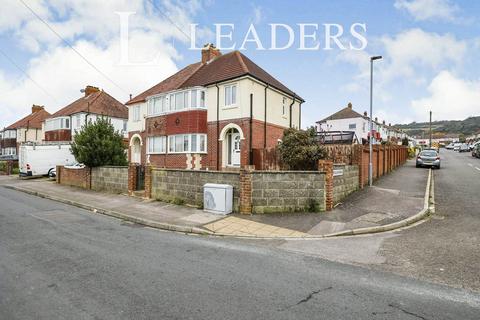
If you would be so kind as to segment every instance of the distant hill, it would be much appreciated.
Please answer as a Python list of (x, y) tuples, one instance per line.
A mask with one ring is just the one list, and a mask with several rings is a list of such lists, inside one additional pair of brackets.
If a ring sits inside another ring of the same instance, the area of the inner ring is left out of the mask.
[[(432, 122), (432, 130), (435, 136), (440, 138), (446, 136), (463, 134), (463, 135), (467, 136), (480, 133), (480, 115), (475, 117), (470, 117), (464, 120), (450, 120), (436, 121)], [(428, 135), (429, 129), (429, 122), (413, 122), (409, 124), (398, 124), (394, 126), (397, 128), (403, 130), (410, 136), (419, 136)]]

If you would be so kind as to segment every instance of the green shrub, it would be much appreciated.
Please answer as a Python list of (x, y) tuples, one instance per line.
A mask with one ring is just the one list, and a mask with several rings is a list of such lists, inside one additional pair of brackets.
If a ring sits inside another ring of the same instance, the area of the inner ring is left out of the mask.
[(290, 170), (316, 170), (318, 165), (318, 160), (326, 158), (326, 152), (324, 148), (319, 145), (316, 139), (316, 132), (313, 127), (306, 130), (299, 130), (291, 128), (285, 130), (283, 135), (282, 142), (279, 146), (280, 155), (282, 162), (288, 166)]
[(6, 161), (0, 161), (0, 171), (1, 171), (5, 172), (7, 167), (7, 165)]

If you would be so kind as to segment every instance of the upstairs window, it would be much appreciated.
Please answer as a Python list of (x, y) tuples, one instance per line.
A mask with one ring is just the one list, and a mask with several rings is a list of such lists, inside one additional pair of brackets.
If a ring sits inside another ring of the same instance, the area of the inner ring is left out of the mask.
[(286, 116), (287, 112), (287, 98), (285, 97), (283, 97), (282, 102), (282, 115), (285, 116)]
[(135, 123), (136, 122), (140, 121), (140, 112), (141, 114), (140, 106), (135, 106), (133, 107), (132, 108), (132, 119)]
[(352, 123), (354, 124), (349, 124), (349, 129), (356, 129), (356, 123)]
[(225, 106), (227, 107), (236, 105), (237, 91), (237, 86), (236, 84), (234, 85), (229, 85), (225, 86)]
[(156, 97), (149, 100), (148, 105), (148, 115), (156, 115), (161, 114), (166, 112), (166, 99), (165, 95), (160, 97)]
[(59, 130), (66, 129), (70, 129), (70, 118), (66, 117), (61, 117), (63, 118), (58, 118), (50, 119), (46, 120), (45, 125), (45, 131)]

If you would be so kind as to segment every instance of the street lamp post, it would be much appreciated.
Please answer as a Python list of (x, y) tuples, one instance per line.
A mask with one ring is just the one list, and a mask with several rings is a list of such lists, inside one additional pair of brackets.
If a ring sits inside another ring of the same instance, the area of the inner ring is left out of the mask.
[(370, 127), (369, 148), (369, 186), (372, 186), (373, 182), (373, 166), (372, 162), (373, 148), (373, 125), (372, 116), (373, 110), (372, 112), (373, 106), (373, 62), (376, 60), (382, 59), (382, 56), (372, 56), (374, 57), (370, 57), (370, 114), (369, 121)]

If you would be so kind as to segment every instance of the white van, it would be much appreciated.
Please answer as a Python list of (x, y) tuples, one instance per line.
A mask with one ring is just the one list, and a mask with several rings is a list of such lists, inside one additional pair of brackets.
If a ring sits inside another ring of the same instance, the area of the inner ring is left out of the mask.
[(20, 176), (36, 176), (49, 175), (51, 171), (55, 170), (57, 165), (63, 165), (75, 163), (75, 158), (71, 152), (71, 145), (67, 143), (46, 142), (46, 143), (37, 144), (33, 143), (25, 143), (20, 146), (19, 151), (19, 170)]

